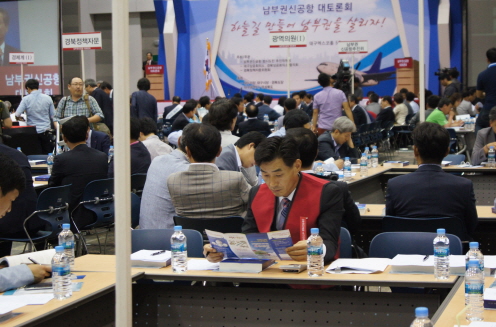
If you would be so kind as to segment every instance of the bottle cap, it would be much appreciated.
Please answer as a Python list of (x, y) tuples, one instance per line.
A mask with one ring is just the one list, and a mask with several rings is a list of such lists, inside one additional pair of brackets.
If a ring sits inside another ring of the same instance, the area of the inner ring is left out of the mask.
[(349, 161), (349, 157), (345, 157), (345, 161)]
[(115, 147), (112, 145), (109, 147), (113, 149)]
[(178, 225), (179, 226), (174, 226), (174, 231), (181, 231), (182, 230), (182, 226)]
[(490, 146), (490, 149), (494, 149), (494, 146)]
[(415, 313), (416, 317), (427, 317), (428, 315), (428, 308), (426, 307), (418, 307), (415, 309)]
[(366, 153), (362, 153), (362, 156), (366, 156)]
[(314, 234), (318, 234), (319, 232), (319, 228), (311, 228), (311, 233)]
[(57, 252), (64, 252), (64, 247), (62, 246), (55, 246), (56, 253)]
[(369, 147), (365, 147), (365, 150), (369, 150)]
[(480, 260), (475, 259), (471, 259), (470, 261), (469, 259), (468, 267), (479, 267), (480, 262), (478, 261)]
[(63, 229), (70, 229), (70, 224), (64, 224), (62, 225)]
[(445, 229), (444, 228), (441, 228), (437, 229), (437, 234), (445, 234)]
[(376, 149), (378, 147), (374, 145), (373, 148), (374, 149)]
[(48, 153), (47, 156), (53, 155), (52, 154), (52, 153)]
[(470, 242), (469, 245), (470, 248), (477, 248), (479, 247), (479, 243), (477, 242)]

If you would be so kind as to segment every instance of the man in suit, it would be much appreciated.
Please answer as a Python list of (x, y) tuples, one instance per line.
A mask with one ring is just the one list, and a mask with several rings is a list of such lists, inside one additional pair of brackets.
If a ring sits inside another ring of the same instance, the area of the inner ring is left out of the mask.
[(88, 136), (86, 143), (88, 147), (98, 150), (108, 155), (109, 149), (111, 144), (110, 137), (105, 133), (89, 129)]
[(493, 107), (489, 113), (490, 127), (484, 128), (478, 131), (472, 154), (472, 165), (480, 165), (481, 162), (486, 161), (489, 149), (492, 145), (496, 150), (496, 107)]
[(391, 122), (395, 123), (396, 117), (392, 107), (393, 99), (389, 96), (384, 96), (381, 101), (381, 108), (382, 108), (380, 112), (376, 117), (376, 121), (381, 121), (381, 126), (384, 127), (389, 123)]
[[(131, 175), (136, 174), (146, 174), (148, 170), (151, 163), (151, 157), (149, 152), (146, 147), (143, 143), (139, 141), (140, 135), (140, 120), (136, 118), (132, 117), (130, 121), (130, 143), (131, 149), (130, 153), (131, 161)], [(114, 178), (114, 158), (113, 156), (109, 164), (108, 174), (108, 178)]]
[(240, 123), (244, 122), (245, 118), (244, 113), (245, 109), (242, 98), (240, 97), (234, 97), (230, 100), (232, 100), (238, 109), (238, 113), (237, 118), (234, 129), (231, 133), (236, 136), (241, 136), (240, 133), (239, 127)]
[(370, 123), (370, 119), (368, 115), (364, 109), (358, 104), (358, 100), (356, 96), (349, 94), (348, 98), (353, 115), (355, 125), (358, 127), (358, 126)]
[(8, 13), (4, 8), (0, 8), (0, 66), (9, 66), (9, 57), (10, 53), (23, 52), (16, 48), (5, 43), (5, 37), (8, 32), (10, 23), (10, 17)]
[(248, 105), (245, 110), (247, 116), (247, 120), (239, 124), (239, 131), (240, 137), (252, 131), (256, 131), (261, 133), (266, 136), (270, 135), (271, 131), (270, 127), (267, 122), (258, 119), (259, 108), (254, 105)]
[(188, 135), (183, 135), (182, 139), (188, 159), (191, 163), (187, 171), (174, 173), (168, 178), (167, 183), (173, 204), (178, 215), (191, 218), (218, 218), (244, 214), (246, 207), (250, 187), (240, 172), (226, 171), (220, 171), (215, 164), (215, 158), (219, 156), (222, 150), (220, 133), (216, 128), (208, 124), (192, 124), (191, 131)]
[[(425, 122), (417, 126), (412, 133), (412, 137), (414, 144), (414, 155), (420, 167), (414, 172), (391, 179), (388, 182), (386, 197), (386, 215), (404, 217), (448, 217), (457, 218), (465, 224), (467, 236), (475, 230), (478, 220), (476, 208), (476, 201), (472, 181), (443, 171), (441, 167), (441, 161), (449, 152), (450, 137), (448, 131), (438, 124)], [(448, 231), (450, 226), (445, 226)]]
[[(338, 186), (329, 182), (300, 172), (302, 163), (299, 157), (298, 143), (292, 138), (273, 137), (268, 138), (259, 145), (255, 152), (255, 160), (261, 171), (265, 184), (252, 188), (249, 196), (247, 213), (242, 228), (242, 233), (263, 233), (271, 231), (289, 229), (294, 245), (285, 250), (294, 261), (307, 261), (307, 247), (306, 240), (300, 240), (300, 217), (307, 217), (306, 224), (306, 233), (310, 236), (310, 229), (317, 227), (326, 247), (324, 262), (328, 263), (339, 256), (338, 243), (340, 233), (341, 219), (344, 211), (342, 193)], [(210, 244), (204, 245), (204, 251), (209, 261), (216, 262), (222, 260), (223, 254), (215, 251)]]
[(242, 172), (246, 180), (251, 186), (255, 186), (258, 182), (258, 178), (255, 169), (249, 169), (255, 166), (254, 155), (256, 147), (266, 138), (263, 134), (253, 131), (242, 136), (235, 144), (231, 144), (223, 148), (220, 155), (215, 162), (219, 169), (231, 171)]
[(308, 117), (312, 117), (313, 113), (313, 95), (305, 92), (305, 94), (303, 98), (303, 102), (306, 104), (306, 108), (303, 110), (310, 116)]
[(356, 131), (356, 127), (354, 123), (346, 117), (343, 116), (335, 120), (331, 131), (326, 132), (318, 137), (319, 147), (319, 151), (318, 160), (326, 160), (333, 156), (336, 166), (340, 169), (342, 169), (344, 165), (344, 158), (349, 157), (351, 161), (356, 163), (356, 161), (359, 157), (359, 152), (355, 148), (351, 138), (351, 134)]
[(184, 127), (190, 123), (190, 119), (193, 118), (196, 107), (196, 104), (192, 102), (188, 102), (182, 107), (181, 112), (174, 121), (171, 128), (171, 132), (179, 131), (184, 129)]
[(297, 108), (297, 103), (295, 99), (291, 98), (287, 98), (284, 102), (284, 115), (282, 115), (278, 118), (277, 123), (278, 127), (280, 128), (284, 126), (283, 119), (284, 121), (284, 116), (289, 112), (287, 111), (293, 110)]
[(98, 87), (96, 81), (93, 79), (85, 79), (85, 87), (86, 93), (92, 96), (97, 102), (105, 117), (104, 121), (109, 128), (113, 134), (113, 105), (108, 94), (105, 91)]
[(260, 93), (256, 95), (255, 100), (255, 106), (258, 107), (262, 106), (264, 103), (264, 94), (262, 93)]
[[(106, 154), (100, 151), (91, 148), (86, 145), (86, 140), (88, 136), (89, 123), (87, 117), (83, 116), (74, 116), (62, 125), (62, 132), (64, 141), (71, 151), (65, 152), (59, 155), (55, 156), (52, 172), (48, 183), (49, 187), (67, 185), (72, 184), (69, 206), (70, 210), (74, 210), (80, 201), (84, 190), (88, 183), (95, 180), (107, 178), (108, 164), (108, 159)], [(94, 222), (95, 218), (92, 214), (86, 211), (83, 206), (79, 206), (74, 213), (74, 221), (78, 227), (82, 227)]]
[(172, 99), (172, 105), (168, 106), (164, 108), (163, 118), (164, 124), (168, 119), (170, 123), (174, 123), (173, 122), (177, 117), (181, 113), (182, 105), (180, 105), (181, 99), (179, 96), (174, 96)]
[(157, 110), (157, 102), (154, 96), (148, 93), (148, 91), (150, 88), (150, 81), (146, 78), (141, 78), (137, 84), (137, 88), (140, 90), (132, 93), (131, 100), (131, 117), (141, 118), (144, 117), (149, 117), (156, 121), (158, 117)]
[(295, 109), (297, 110), (292, 110), (288, 112), (284, 117), (283, 122), (283, 127), (269, 135), (269, 137), (281, 136), (281, 137), (286, 135), (286, 131), (293, 128), (297, 128), (302, 127), (310, 129), (311, 127), (310, 121), (310, 117), (302, 110)]
[(254, 97), (254, 93), (252, 92), (248, 92), (243, 98), (244, 105), (245, 107), (249, 105), (250, 104), (256, 104), (253, 101)]
[(145, 66), (148, 65), (155, 65), (159, 64), (157, 62), (153, 60), (153, 54), (150, 52), (149, 51), (146, 55), (146, 59), (143, 63), (143, 64), (142, 68), (144, 72), (145, 70)]
[(280, 116), (278, 113), (269, 106), (272, 102), (272, 97), (268, 95), (266, 95), (263, 100), (264, 104), (258, 107), (259, 110), (258, 117), (259, 120), (264, 120), (264, 116), (268, 114), (269, 121), (276, 121)]

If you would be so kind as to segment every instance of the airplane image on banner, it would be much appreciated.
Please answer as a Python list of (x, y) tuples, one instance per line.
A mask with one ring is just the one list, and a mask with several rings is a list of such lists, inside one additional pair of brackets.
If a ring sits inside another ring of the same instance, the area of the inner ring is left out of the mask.
[[(358, 71), (360, 64), (359, 62), (355, 70), (355, 76), (359, 81), (361, 86), (374, 86), (378, 84), (382, 81), (393, 79), (391, 76), (395, 74), (395, 71), (385, 72), (380, 72), (381, 68), (382, 52), (379, 52), (374, 62), (368, 71)], [(330, 76), (334, 75), (338, 72), (339, 63), (327, 62), (323, 62), (317, 66), (318, 73), (324, 73)]]

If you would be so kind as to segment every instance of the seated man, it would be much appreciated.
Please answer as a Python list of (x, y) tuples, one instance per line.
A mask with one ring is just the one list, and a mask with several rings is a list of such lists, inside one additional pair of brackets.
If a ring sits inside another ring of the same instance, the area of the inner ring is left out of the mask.
[[(426, 99), (426, 103), (425, 118), (427, 119), (428, 117), (437, 107), (441, 98), (435, 95), (431, 95)], [(420, 111), (419, 111), (412, 117), (408, 123), (413, 124), (418, 124), (420, 121)]]
[(484, 128), (478, 131), (472, 154), (472, 165), (480, 165), (482, 161), (487, 161), (487, 157), (490, 145), (496, 149), (496, 107), (494, 107), (490, 110), (489, 117), (490, 123), (490, 127)]
[[(224, 170), (242, 172), (246, 180), (251, 186), (255, 186), (258, 182), (258, 179), (256, 175), (256, 169), (249, 169), (255, 166), (254, 154), (256, 148), (266, 137), (260, 133), (255, 131), (252, 131), (242, 136), (235, 144), (231, 144), (223, 148), (220, 155), (215, 162), (220, 170)], [(252, 105), (249, 106), (257, 108)]]
[(87, 146), (100, 151), (106, 154), (108, 154), (111, 143), (110, 138), (107, 133), (92, 130), (88, 127), (89, 131), (88, 132), (88, 137), (86, 141)]
[[(318, 153), (318, 140), (315, 134), (308, 129), (302, 128), (295, 128), (288, 131), (286, 137), (293, 137), (298, 143), (300, 155), (300, 159), (302, 163), (301, 172), (310, 174), (319, 178), (328, 179), (330, 177), (314, 175), (313, 166)], [(358, 233), (361, 222), (361, 218), (360, 213), (352, 197), (346, 182), (334, 181), (328, 181), (335, 184), (341, 189), (343, 197), (344, 214), (343, 213), (341, 226), (347, 228), (350, 232), (352, 234)]]
[(190, 123), (190, 119), (195, 115), (196, 106), (197, 106), (196, 102), (189, 102), (189, 101), (181, 108), (182, 113), (177, 116), (177, 117), (172, 124), (171, 129), (171, 133), (176, 131), (183, 130), (186, 125)]
[(419, 166), (418, 171), (390, 179), (388, 183), (386, 198), (386, 215), (404, 217), (452, 217), (460, 220), (464, 223), (468, 236), (474, 231), (478, 221), (473, 185), (471, 180), (444, 172), (441, 166), (441, 161), (449, 152), (449, 146), (450, 140), (448, 131), (438, 124), (425, 122), (417, 126), (412, 133), (412, 137), (414, 144), (414, 154)]
[(280, 116), (276, 111), (269, 107), (272, 102), (272, 97), (266, 94), (263, 98), (263, 104), (259, 106), (256, 106), (259, 108), (258, 119), (260, 120), (264, 120), (264, 115), (268, 115), (269, 121), (273, 121), (277, 120)]
[(286, 131), (292, 128), (305, 127), (303, 128), (311, 129), (310, 118), (303, 110), (291, 110), (284, 116), (283, 121), (283, 127), (273, 133), (269, 135), (269, 137), (280, 136), (286, 136)]
[[(131, 151), (130, 155), (131, 159), (131, 175), (143, 173), (146, 174), (151, 163), (151, 158), (150, 153), (142, 142), (139, 141), (140, 133), (140, 119), (132, 117), (130, 123), (130, 139)], [(108, 173), (108, 178), (114, 178), (114, 157), (113, 157), (109, 164)]]
[(149, 152), (152, 160), (156, 157), (162, 155), (168, 154), (172, 152), (172, 148), (167, 144), (160, 140), (156, 134), (157, 128), (157, 124), (152, 119), (148, 117), (140, 118), (140, 135), (139, 139), (145, 146)]
[(344, 164), (344, 158), (349, 157), (351, 161), (356, 163), (356, 161), (359, 157), (359, 152), (355, 148), (350, 135), (357, 130), (354, 123), (346, 117), (343, 116), (336, 119), (330, 132), (326, 132), (318, 137), (319, 145), (319, 151), (318, 160), (326, 160), (332, 157), (334, 158), (336, 166), (340, 169), (342, 169)]
[[(338, 241), (340, 233), (341, 219), (344, 212), (342, 192), (335, 184), (300, 172), (302, 164), (299, 158), (298, 143), (292, 138), (273, 137), (265, 140), (257, 148), (255, 154), (256, 163), (260, 166), (265, 183), (251, 189), (248, 205), (248, 210), (242, 228), (242, 233), (255, 233), (289, 229), (294, 245), (285, 250), (294, 261), (307, 261), (307, 249), (306, 240), (300, 240), (300, 216), (308, 217), (307, 224), (307, 235), (310, 235), (310, 229), (317, 227), (326, 247), (324, 262), (328, 263), (339, 256), (338, 247)], [(222, 261), (223, 254), (215, 251), (209, 243), (203, 247), (208, 260), (212, 262)]]
[[(426, 118), (426, 122), (435, 123), (440, 125), (446, 128), (459, 126), (463, 125), (463, 121), (454, 121), (456, 113), (453, 109), (453, 104), (451, 100), (447, 98), (442, 98), (439, 102), (438, 107)], [(446, 118), (446, 115), (449, 115), (448, 121)]]
[[(89, 123), (86, 116), (74, 116), (62, 125), (63, 139), (70, 151), (55, 156), (52, 172), (48, 183), (49, 187), (67, 185), (72, 184), (69, 207), (71, 211), (75, 209), (80, 201), (85, 188), (88, 183), (95, 180), (107, 178), (108, 164), (108, 157), (105, 153), (91, 148), (86, 145)], [(77, 226), (81, 227), (94, 222), (94, 216), (85, 212), (81, 205), (74, 214), (74, 219)]]
[(189, 218), (219, 218), (244, 214), (246, 208), (250, 187), (240, 172), (226, 171), (220, 171), (215, 164), (215, 158), (219, 156), (222, 150), (220, 133), (214, 126), (207, 124), (193, 124), (190, 133), (182, 136), (181, 141), (185, 148), (188, 159), (191, 163), (187, 171), (177, 172), (169, 176), (167, 183), (168, 189), (177, 214)]
[(369, 124), (371, 123), (370, 118), (365, 110), (359, 105), (359, 101), (355, 95), (349, 95), (348, 98), (352, 112), (354, 120), (354, 122), (357, 127), (361, 125)]
[(251, 104), (246, 107), (245, 111), (247, 116), (247, 120), (239, 124), (239, 135), (242, 136), (250, 132), (254, 131), (259, 132), (266, 136), (271, 135), (271, 130), (268, 123), (258, 119), (257, 116), (258, 116), (259, 108)]
[[(0, 218), (4, 217), (11, 209), (12, 205), (16, 199), (24, 190), (26, 184), (26, 180), (23, 171), (15, 161), (6, 155), (0, 153)], [(50, 266), (38, 265), (23, 265), (0, 269), (0, 292), (11, 289), (34, 283), (38, 283), (50, 274), (51, 270)]]
[(403, 95), (401, 93), (398, 93), (394, 94), (394, 100), (396, 104), (395, 109), (394, 107), (393, 112), (395, 115), (395, 125), (405, 125), (406, 117), (407, 117), (409, 113), (409, 109), (408, 108), (405, 104)]
[(284, 119), (284, 117), (288, 112), (297, 108), (297, 103), (295, 99), (293, 98), (286, 98), (283, 103), (283, 108), (284, 112), (277, 120), (277, 124), (280, 130), (284, 125), (283, 121)]
[(376, 117), (376, 121), (381, 121), (381, 127), (385, 127), (389, 122), (395, 122), (396, 118), (392, 108), (392, 98), (389, 96), (384, 96), (381, 101), (381, 108), (382, 108), (378, 115)]

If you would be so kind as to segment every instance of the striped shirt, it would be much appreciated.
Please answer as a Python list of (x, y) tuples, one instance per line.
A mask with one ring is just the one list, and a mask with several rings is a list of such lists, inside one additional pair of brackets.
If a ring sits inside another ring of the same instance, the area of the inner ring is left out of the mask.
[[(102, 111), (97, 102), (92, 96), (88, 96), (88, 100), (91, 108), (91, 113), (88, 113), (88, 109), (84, 100), (84, 97), (82, 97), (76, 101), (73, 101), (71, 96), (60, 99), (54, 118), (54, 122), (59, 122), (63, 118), (75, 116), (79, 115), (88, 117), (89, 118), (95, 115), (101, 116), (102, 122), (105, 118)], [(65, 108), (64, 117), (61, 116), (64, 109), (65, 104)]]

